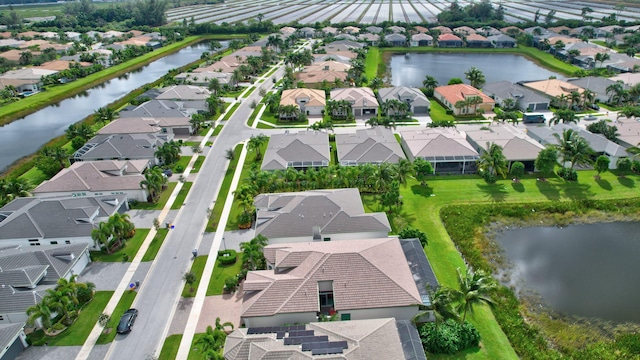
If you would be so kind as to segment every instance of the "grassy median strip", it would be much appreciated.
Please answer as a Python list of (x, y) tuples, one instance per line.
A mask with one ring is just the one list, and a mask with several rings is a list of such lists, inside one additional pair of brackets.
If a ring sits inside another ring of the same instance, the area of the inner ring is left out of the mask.
[(167, 188), (162, 192), (160, 197), (157, 203), (141, 202), (135, 203), (131, 205), (131, 209), (140, 210), (162, 210), (166, 204), (170, 196), (178, 183), (173, 182), (167, 183)]
[(35, 331), (27, 337), (32, 345), (39, 346), (46, 344), (50, 346), (82, 346), (98, 320), (100, 315), (103, 311), (113, 294), (113, 291), (96, 291), (94, 297), (80, 312), (76, 321), (69, 327), (61, 333), (55, 336), (46, 336), (42, 330)]
[(200, 157), (199, 155), (195, 162), (191, 171), (191, 173), (198, 173), (206, 157), (201, 155)]
[(179, 346), (183, 336), (181, 333), (176, 335), (171, 335), (166, 338), (163, 345), (160, 355), (158, 356), (158, 360), (175, 360), (179, 349)]
[(123, 294), (119, 302), (113, 312), (110, 316), (110, 319), (106, 327), (106, 332), (104, 331), (99, 337), (96, 344), (106, 344), (111, 342), (115, 339), (117, 326), (119, 323), (120, 319), (126, 310), (130, 309), (133, 302), (138, 292), (131, 290), (126, 290)]
[(175, 200), (171, 206), (171, 210), (179, 210), (183, 205), (187, 196), (189, 191), (193, 184), (192, 182), (185, 182), (179, 192)]
[(252, 128), (256, 120), (257, 115), (264, 106), (265, 105), (261, 103), (256, 106), (249, 118), (247, 122), (247, 125)]
[(218, 194), (216, 201), (209, 217), (209, 220), (205, 232), (215, 232), (224, 206), (225, 201), (229, 191), (234, 173), (237, 166), (239, 157), (243, 146), (242, 144), (238, 144), (234, 149), (234, 158), (230, 161)]
[(151, 229), (139, 228), (131, 239), (126, 240), (125, 245), (123, 248), (111, 254), (107, 254), (100, 251), (92, 251), (90, 252), (92, 260), (96, 262), (130, 262), (132, 261), (150, 230)]
[(202, 274), (204, 270), (208, 256), (199, 256), (194, 259), (190, 270), (195, 276), (195, 281), (193, 284), (189, 284), (185, 283), (182, 293), (182, 297), (195, 297), (198, 287), (202, 279)]
[(226, 278), (237, 275), (241, 271), (242, 267), (242, 262), (240, 258), (242, 254), (238, 254), (238, 258), (234, 264), (230, 265), (222, 265), (217, 259), (216, 261), (211, 278), (208, 285), (206, 296), (221, 295), (223, 294), (224, 287)]
[(228, 110), (222, 120), (225, 121), (229, 120), (230, 118), (240, 105), (240, 103), (238, 102), (234, 104), (230, 110)]
[(165, 228), (158, 229), (156, 234), (152, 240), (145, 254), (142, 259), (143, 262), (156, 260), (155, 259), (168, 233), (169, 229)]

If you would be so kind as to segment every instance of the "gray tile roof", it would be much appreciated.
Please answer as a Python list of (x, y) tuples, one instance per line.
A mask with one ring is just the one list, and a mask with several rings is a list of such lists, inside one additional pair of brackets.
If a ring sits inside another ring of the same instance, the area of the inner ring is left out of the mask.
[(90, 235), (94, 225), (107, 218), (119, 210), (126, 201), (126, 195), (109, 195), (109, 196), (74, 198), (18, 198), (0, 209), (1, 218), (0, 225), (0, 240), (19, 239), (50, 239), (80, 237), (86, 237)]
[(35, 305), (40, 302), (46, 293), (46, 288), (52, 288), (53, 284), (49, 286), (42, 287), (32, 290), (25, 290), (23, 291), (17, 290), (10, 286), (0, 286), (0, 314), (25, 313), (28, 308)]
[(411, 107), (430, 107), (430, 102), (424, 93), (417, 88), (414, 88), (402, 86), (396, 86), (398, 87), (382, 88), (378, 89), (378, 95), (382, 103), (383, 101), (390, 100), (396, 100), (405, 101), (409, 103)]
[(361, 108), (377, 108), (379, 105), (377, 100), (372, 90), (369, 88), (359, 87), (361, 88), (339, 88), (331, 90), (330, 96), (331, 100), (338, 100), (336, 101), (344, 100), (349, 101), (352, 105), (352, 109)]
[(343, 353), (335, 357), (330, 355), (313, 356), (308, 352), (302, 352), (299, 345), (284, 345), (284, 339), (276, 339), (276, 334), (247, 334), (248, 328), (239, 328), (227, 336), (224, 348), (224, 357), (228, 360), (279, 359), (344, 359), (348, 360), (377, 359), (383, 359), (387, 360), (400, 359), (421, 360), (426, 359), (422, 346), (416, 347), (406, 347), (403, 339), (417, 335), (417, 331), (411, 323), (401, 327), (392, 317), (379, 319), (327, 322), (316, 322), (306, 325), (305, 330), (313, 330), (316, 336), (328, 335), (329, 341), (347, 341), (348, 346)]
[(344, 134), (336, 134), (336, 141), (338, 161), (342, 163), (349, 162), (348, 166), (363, 163), (381, 163), (383, 162), (396, 163), (401, 159), (406, 158), (400, 146), (391, 130), (383, 127), (377, 127), (373, 128), (356, 130), (356, 133)]
[[(581, 78), (575, 79), (568, 79), (567, 82), (574, 84), (582, 88), (592, 90), (596, 95), (596, 99), (602, 102), (605, 102), (610, 98), (605, 89), (611, 85), (617, 83), (614, 81), (606, 78), (590, 76), (588, 77)], [(628, 85), (623, 85), (623, 89), (628, 89)]]
[(162, 128), (183, 127), (188, 127), (192, 126), (189, 122), (190, 118), (186, 117), (164, 118), (136, 117), (128, 117), (113, 120), (98, 131), (97, 135), (122, 134), (147, 133), (152, 134), (160, 134)]
[(23, 330), (26, 323), (16, 323), (14, 324), (4, 324), (0, 325), (0, 349), (5, 349), (12, 345), (14, 341)]
[(493, 96), (502, 99), (513, 98), (521, 108), (526, 108), (526, 104), (533, 103), (549, 103), (550, 100), (546, 97), (539, 94), (523, 86), (506, 81), (495, 82), (486, 84), (482, 87), (483, 92), (490, 96)]
[(629, 156), (625, 148), (607, 139), (602, 135), (592, 133), (578, 126), (570, 124), (558, 124), (551, 127), (543, 126), (528, 126), (528, 133), (531, 137), (544, 145), (549, 144), (558, 144), (558, 139), (553, 134), (555, 133), (561, 135), (564, 129), (573, 129), (588, 142), (589, 146), (597, 153), (601, 153), (617, 157), (625, 157)]
[(358, 189), (352, 189), (316, 190), (294, 193), (261, 194), (255, 197), (254, 204), (257, 210), (256, 233), (271, 238), (302, 237), (307, 236), (311, 238), (315, 227), (319, 227), (321, 234), (357, 233), (366, 232), (387, 232), (391, 229), (385, 213), (365, 213)]
[(164, 89), (162, 93), (155, 98), (158, 100), (201, 100), (205, 100), (210, 97), (212, 93), (206, 88), (201, 86), (185, 85), (174, 85)]
[(511, 125), (491, 125), (488, 130), (481, 130), (467, 131), (467, 138), (471, 144), (484, 151), (487, 147), (487, 143), (495, 143), (499, 145), (503, 148), (503, 153), (508, 161), (532, 161), (536, 159), (539, 153), (544, 147), (533, 139), (527, 136)]
[(98, 135), (91, 139), (80, 149), (73, 154), (73, 159), (88, 160), (102, 160), (117, 159), (121, 160), (140, 159), (155, 159), (155, 151), (167, 141), (173, 138), (171, 136), (159, 135), (148, 133), (140, 133), (138, 134), (110, 134)]
[(242, 317), (268, 316), (287, 313), (316, 312), (320, 310), (317, 296), (307, 296), (318, 292), (318, 281), (333, 281), (334, 308), (337, 312), (359, 309), (414, 306), (422, 303), (422, 301), (398, 239), (394, 238), (373, 239), (269, 245), (264, 248), (265, 257), (268, 263), (273, 265), (274, 270), (253, 271), (248, 273), (244, 286)]
[(128, 107), (119, 113), (120, 117), (183, 117), (187, 115), (186, 111), (182, 111), (180, 106), (176, 102), (168, 100), (152, 100), (134, 107)]
[(479, 154), (465, 138), (466, 137), (453, 128), (426, 128), (415, 130), (404, 130), (400, 132), (405, 148), (412, 158), (423, 158), (428, 160), (445, 159), (454, 160), (455, 156), (473, 160), (478, 158)]
[[(289, 163), (301, 163), (298, 165), (294, 164), (295, 167), (327, 166), (330, 160), (329, 141), (328, 134), (320, 131), (301, 131), (296, 133), (276, 134), (272, 135), (269, 141), (262, 164), (262, 170), (283, 170), (290, 166)], [(313, 162), (313, 165), (309, 164), (305, 166), (302, 162)]]

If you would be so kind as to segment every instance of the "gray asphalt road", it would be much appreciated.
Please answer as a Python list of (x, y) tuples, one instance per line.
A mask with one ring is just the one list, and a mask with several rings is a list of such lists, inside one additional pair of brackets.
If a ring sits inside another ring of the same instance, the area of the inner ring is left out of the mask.
[[(251, 129), (245, 125), (252, 111), (250, 107), (251, 102), (260, 100), (259, 91), (255, 91), (243, 101), (216, 139), (191, 189), (185, 204), (173, 223), (175, 227), (166, 238), (164, 246), (142, 284), (134, 305), (140, 311), (132, 332), (127, 335), (118, 335), (109, 352), (109, 359), (144, 359), (152, 355), (159, 355), (155, 351), (162, 346), (165, 332), (171, 321), (170, 315), (177, 304), (183, 285), (182, 276), (191, 266), (192, 251), (202, 236), (206, 225), (206, 210), (212, 207), (227, 166), (227, 160), (224, 156), (226, 150), (247, 139), (253, 134), (266, 133), (270, 131)], [(267, 89), (273, 86), (272, 81), (265, 81), (260, 85)]]

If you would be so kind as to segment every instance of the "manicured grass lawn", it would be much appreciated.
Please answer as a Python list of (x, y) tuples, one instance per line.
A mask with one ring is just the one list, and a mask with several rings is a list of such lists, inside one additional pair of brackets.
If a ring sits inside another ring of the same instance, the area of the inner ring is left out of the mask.
[(34, 166), (29, 170), (20, 176), (18, 177), (21, 178), (26, 178), (33, 186), (37, 186), (38, 185), (49, 178), (48, 176), (44, 174), (44, 173)]
[(240, 96), (242, 92), (247, 88), (245, 87), (240, 86), (234, 91), (229, 91), (221, 93), (221, 97), (236, 98)]
[(210, 280), (208, 286), (206, 296), (222, 295), (225, 283), (225, 280), (227, 277), (234, 276), (239, 273), (242, 267), (241, 255), (242, 254), (238, 253), (238, 258), (234, 264), (225, 266), (220, 264), (221, 263), (217, 260)]
[(435, 100), (432, 99), (430, 102), (431, 106), (430, 107), (430, 115), (433, 120), (455, 120), (454, 116), (446, 113), (447, 109), (443, 107), (440, 103)]
[(185, 283), (182, 293), (182, 297), (195, 297), (198, 287), (202, 279), (202, 275), (208, 256), (197, 256), (194, 260), (190, 271), (194, 273), (196, 277), (196, 281), (191, 285)]
[(181, 208), (183, 204), (184, 203), (189, 191), (193, 184), (192, 182), (185, 182), (179, 192), (175, 200), (171, 206), (172, 211), (173, 210), (177, 210)]
[(212, 134), (212, 136), (216, 136), (222, 131), (223, 125), (217, 125)]
[(222, 120), (226, 121), (229, 120), (229, 119), (240, 105), (239, 101), (238, 103), (235, 103), (231, 109), (226, 113)]
[(172, 335), (168, 336), (165, 340), (160, 354), (157, 360), (175, 360), (179, 347), (180, 343), (182, 339), (182, 334), (178, 334), (176, 335)]
[(198, 334), (194, 334), (194, 336), (190, 350), (187, 360), (206, 360), (210, 358), (205, 357), (201, 350), (200, 350), (196, 344), (199, 338), (203, 336), (205, 334), (203, 333), (196, 333)]
[(179, 160), (171, 167), (174, 173), (183, 173), (191, 159), (191, 156), (183, 156), (185, 155), (181, 156)]
[(113, 294), (113, 291), (97, 291), (94, 295), (93, 300), (86, 305), (80, 313), (77, 320), (68, 328), (56, 336), (52, 337), (46, 336), (43, 331), (37, 331), (28, 336), (33, 345), (41, 346), (46, 343), (50, 346), (81, 346), (85, 341), (89, 335), (92, 329), (97, 322), (105, 307)]
[(275, 127), (271, 125), (263, 123), (258, 123), (256, 126), (257, 129), (274, 129)]
[(261, 103), (256, 106), (249, 118), (247, 122), (248, 127), (252, 127), (261, 108), (265, 106), (265, 105)]
[[(112, 342), (115, 338), (117, 334), (116, 329), (121, 317), (126, 310), (130, 309), (133, 302), (138, 292), (134, 291), (126, 290), (123, 294), (119, 302), (111, 315), (111, 316), (106, 328), (110, 328), (111, 330), (108, 334), (102, 333), (97, 340), (97, 344), (106, 344)], [(149, 309), (145, 311), (152, 311)]]
[(276, 114), (272, 114), (269, 110), (265, 110), (261, 116), (261, 120), (267, 122), (271, 124), (280, 126), (297, 125), (304, 125), (308, 124), (308, 121), (303, 122), (301, 121), (280, 121), (278, 116)]
[(370, 47), (366, 54), (365, 63), (365, 72), (367, 79), (371, 80), (377, 76), (378, 70), (378, 66), (380, 54), (378, 47)]
[(216, 200), (213, 208), (205, 232), (215, 232), (223, 209), (225, 200), (229, 191), (231, 183), (243, 145), (239, 144), (234, 148), (234, 159), (230, 161), (227, 169)]
[(143, 262), (149, 261), (153, 261), (157, 255), (161, 247), (163, 242), (167, 235), (169, 230), (166, 227), (158, 229), (156, 234), (150, 244), (145, 254), (142, 259)]
[(150, 230), (151, 229), (136, 229), (136, 233), (132, 238), (127, 240), (125, 245), (125, 247), (112, 254), (106, 254), (99, 251), (90, 251), (93, 261), (100, 262), (122, 262), (125, 254), (128, 256), (127, 262), (131, 262), (138, 251), (143, 242)]
[(195, 173), (199, 172), (200, 168), (201, 168), (203, 163), (205, 159), (205, 156), (201, 156), (198, 156), (191, 171), (191, 173)]
[(254, 92), (257, 87), (255, 86), (251, 88), (241, 97), (243, 98), (247, 98)]
[[(243, 210), (239, 204), (234, 197), (234, 202), (231, 209), (225, 230), (229, 231), (238, 229), (238, 224), (237, 219), (240, 214)], [(240, 177), (240, 181), (247, 178), (251, 170), (253, 164), (260, 164), (262, 160), (256, 161), (256, 153), (253, 151), (248, 151)], [(268, 143), (266, 143), (261, 146), (261, 154), (264, 155), (267, 147)]]
[(173, 182), (167, 183), (167, 188), (162, 192), (160, 197), (157, 203), (140, 202), (136, 204), (131, 206), (131, 209), (142, 210), (159, 210), (163, 209), (167, 202), (177, 183)]

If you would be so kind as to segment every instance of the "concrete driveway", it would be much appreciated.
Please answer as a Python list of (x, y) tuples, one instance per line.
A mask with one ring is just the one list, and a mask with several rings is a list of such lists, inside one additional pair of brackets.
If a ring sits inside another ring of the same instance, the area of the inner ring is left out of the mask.
[[(149, 229), (153, 227), (153, 220), (158, 217), (162, 210), (131, 210), (127, 212), (130, 217), (136, 228), (144, 228)], [(173, 223), (178, 213), (178, 210), (170, 210), (164, 222), (169, 222)], [(162, 228), (166, 224), (160, 224)]]
[[(129, 262), (91, 262), (78, 277), (78, 282), (91, 282), (95, 284), (97, 291), (114, 291), (125, 274), (130, 264)], [(148, 271), (151, 266), (151, 262), (142, 262), (139, 266), (134, 275), (134, 279), (144, 279)]]

